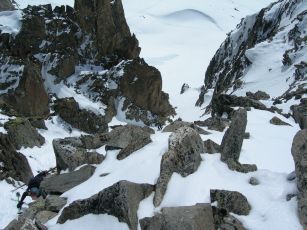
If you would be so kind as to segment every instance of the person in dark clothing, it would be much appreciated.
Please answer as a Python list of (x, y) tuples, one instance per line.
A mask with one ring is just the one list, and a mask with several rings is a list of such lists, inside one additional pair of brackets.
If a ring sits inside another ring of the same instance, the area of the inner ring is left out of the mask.
[(42, 195), (45, 200), (47, 194), (40, 188), (40, 185), (44, 178), (45, 177), (49, 174), (48, 173), (47, 171), (43, 171), (39, 173), (39, 174), (32, 178), (30, 180), (28, 183), (28, 187), (26, 191), (23, 194), (20, 201), (18, 202), (17, 207), (18, 208), (20, 209), (22, 207), (24, 199), (28, 196), (31, 196), (32, 199), (35, 200)]

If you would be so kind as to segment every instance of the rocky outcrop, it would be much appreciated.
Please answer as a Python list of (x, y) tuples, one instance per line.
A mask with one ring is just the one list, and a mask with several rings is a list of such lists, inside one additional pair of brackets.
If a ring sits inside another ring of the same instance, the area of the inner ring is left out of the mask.
[(295, 105), (291, 107), (291, 108), (293, 112), (293, 116), (295, 120), (299, 125), (301, 129), (306, 129), (307, 127), (307, 99), (302, 99), (300, 104), (299, 105)]
[(3, 11), (14, 10), (14, 7), (11, 1), (9, 0), (1, 0), (0, 3), (0, 12)]
[(230, 126), (223, 137), (220, 149), (221, 153), (221, 160), (226, 163), (231, 170), (235, 170), (241, 172), (246, 172), (258, 170), (255, 165), (243, 165), (238, 162), (243, 142), (245, 134), (245, 131), (247, 123), (247, 113), (245, 109), (238, 109), (233, 115), (232, 120)]
[(178, 173), (182, 176), (185, 177), (195, 172), (198, 168), (200, 164), (201, 160), (200, 154), (204, 152), (203, 142), (200, 136), (194, 129), (187, 127), (181, 127), (176, 132), (171, 134), (169, 138), (169, 149), (163, 156), (161, 162), (160, 171), (160, 175), (157, 182), (156, 187), (154, 198), (154, 204), (157, 208), (161, 203), (167, 188), (167, 185), (171, 177), (174, 172)]
[(279, 118), (275, 116), (270, 120), (270, 122), (271, 124), (281, 126), (291, 126), (291, 125), (283, 121)]
[(177, 120), (168, 125), (163, 129), (163, 132), (174, 132), (180, 128), (183, 127), (189, 127), (193, 129), (199, 133), (199, 134), (206, 135), (210, 134), (210, 133), (199, 127), (196, 124), (188, 122)]
[(1, 161), (0, 168), (0, 180), (11, 177), (12, 178), (18, 181), (23, 181), (24, 183), (28, 183), (29, 179), (33, 176), (31, 169), (28, 162), (26, 158), (22, 153), (16, 152), (15, 148), (8, 137), (0, 132), (0, 163)]
[(103, 155), (98, 153), (94, 151), (88, 151), (84, 146), (82, 142), (79, 138), (77, 138), (71, 137), (73, 138), (67, 137), (69, 138), (61, 139), (54, 139), (53, 142), (53, 146), (56, 159), (58, 173), (59, 171), (68, 169), (70, 171), (74, 170), (75, 168), (84, 164), (100, 164), (105, 158)]
[(210, 190), (210, 195), (211, 203), (217, 202), (217, 208), (227, 210), (227, 212), (231, 212), (240, 215), (248, 215), (251, 209), (251, 207), (246, 197), (240, 193), (235, 191), (217, 190)]
[(16, 148), (16, 149), (20, 149), (23, 147), (27, 148), (28, 147), (32, 148), (35, 146), (41, 147), (45, 142), (45, 138), (39, 134), (37, 130), (33, 127), (29, 121), (29, 120), (22, 118), (16, 118), (16, 119), (8, 121), (4, 126), (8, 133), (8, 136)]
[(204, 152), (207, 153), (212, 154), (221, 152), (220, 151), (220, 145), (216, 143), (210, 139), (209, 139), (205, 141), (204, 142)]
[[(41, 183), (41, 188), (48, 193), (58, 195), (62, 194), (67, 191), (80, 184), (89, 179), (94, 173), (96, 168), (93, 166), (87, 165), (85, 166), (84, 166), (78, 170), (73, 172), (50, 176), (45, 178)], [(50, 206), (51, 200), (53, 204), (56, 203), (56, 207), (60, 206), (59, 205), (58, 203), (62, 203), (62, 201), (53, 202), (55, 201), (50, 198), (45, 202), (47, 202), (47, 206), (49, 211), (56, 211), (57, 208), (53, 208), (51, 204)]]
[(64, 209), (58, 220), (58, 223), (64, 223), (68, 220), (76, 219), (88, 214), (105, 214), (112, 215), (118, 218), (119, 222), (126, 222), (131, 230), (136, 230), (138, 223), (137, 212), (140, 201), (142, 200), (151, 194), (153, 190), (153, 186), (149, 184), (138, 184), (126, 181), (121, 181), (103, 190), (97, 194), (87, 199), (83, 200), (79, 200), (75, 201), (65, 208)]
[(185, 229), (194, 230), (215, 230), (213, 215), (212, 210), (210, 204), (197, 204), (193, 206), (171, 207), (163, 208), (160, 213), (159, 213), (154, 216), (149, 218), (145, 218), (140, 220), (140, 225), (142, 230), (187, 230)]
[(294, 137), (291, 150), (292, 154), (295, 164), (295, 170), (297, 179), (298, 197), (298, 208), (299, 218), (302, 225), (304, 229), (307, 229), (307, 176), (306, 172), (307, 168), (307, 129), (306, 129), (299, 131)]
[(246, 96), (252, 99), (257, 100), (266, 100), (270, 99), (269, 93), (268, 95), (266, 92), (258, 90), (258, 91), (254, 93), (250, 92), (246, 92)]
[(92, 133), (103, 132), (107, 131), (107, 125), (103, 117), (98, 115), (93, 112), (84, 109), (80, 109), (79, 105), (75, 100), (74, 98), (64, 98), (62, 99), (58, 99), (55, 103), (54, 108), (56, 113), (58, 113), (61, 118), (73, 127), (89, 133)]

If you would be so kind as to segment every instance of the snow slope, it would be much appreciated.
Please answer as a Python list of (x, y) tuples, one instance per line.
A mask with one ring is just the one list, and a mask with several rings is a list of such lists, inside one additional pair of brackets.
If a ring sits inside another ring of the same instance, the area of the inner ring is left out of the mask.
[[(199, 120), (203, 111), (194, 105), (199, 93), (198, 86), (202, 84), (206, 68), (210, 60), (230, 30), (234, 28), (242, 17), (256, 12), (269, 4), (272, 0), (221, 0), (214, 2), (207, 0), (148, 0), (140, 2), (140, 0), (123, 0), (127, 20), (132, 32), (136, 34), (142, 48), (141, 56), (150, 64), (155, 66), (161, 71), (163, 79), (163, 90), (169, 93), (172, 105), (177, 107), (178, 117), (188, 121)], [(153, 194), (141, 202), (138, 212), (139, 219), (153, 215), (163, 207), (185, 205), (192, 205), (202, 202), (209, 202), (209, 189), (225, 189), (239, 191), (247, 197), (253, 207), (249, 216), (237, 216), (248, 229), (256, 230), (271, 229), (297, 230), (301, 229), (296, 213), (297, 204), (295, 197), (287, 203), (286, 194), (296, 192), (296, 181), (290, 182), (286, 180), (287, 174), (294, 170), (293, 160), (290, 152), (293, 135), (300, 129), (293, 121), (280, 117), (292, 125), (292, 127), (278, 127), (268, 124), (274, 114), (264, 111), (253, 110), (248, 112), (248, 121), (247, 130), (251, 135), (250, 139), (244, 141), (240, 162), (257, 164), (259, 171), (246, 174), (230, 171), (225, 164), (219, 160), (220, 154), (202, 154), (202, 162), (197, 172), (185, 178), (175, 173), (171, 179), (164, 199), (159, 208), (153, 208)], [(162, 133), (156, 130), (156, 134), (151, 135), (153, 142), (121, 161), (116, 160), (117, 151), (109, 151), (104, 162), (97, 166), (95, 173), (89, 180), (65, 193), (69, 203), (77, 199), (87, 198), (120, 180), (127, 180), (140, 183), (155, 183), (159, 175), (161, 157), (167, 149), (169, 133)], [(52, 139), (70, 136), (80, 136), (80, 132), (76, 130), (70, 132), (56, 117), (46, 122), (48, 129), (39, 131), (46, 139), (45, 145), (40, 148), (22, 149), (21, 152), (26, 155), (34, 172), (43, 169), (55, 166), (55, 159), (52, 147)], [(48, 222), (48, 228), (53, 230), (64, 229), (98, 229), (102, 226), (106, 229), (128, 229), (127, 225), (108, 215), (88, 215), (76, 220), (68, 221), (62, 225), (56, 224), (57, 217)], [(6, 226), (16, 216), (15, 201), (10, 200), (15, 196), (10, 191), (13, 187), (2, 180), (0, 188), (6, 194), (0, 197), (0, 210), (0, 229)], [(18, 0), (19, 6), (24, 7), (28, 4), (40, 4), (51, 3), (55, 6), (63, 3), (63, 1), (52, 1)], [(212, 134), (202, 137), (204, 141), (209, 138), (220, 144), (224, 133), (217, 132), (210, 130)], [(257, 186), (252, 186), (247, 182), (251, 176), (257, 177), (261, 183)], [(180, 96), (180, 88), (183, 83), (188, 83), (192, 88)], [(112, 125), (122, 123), (113, 118)], [(73, 0), (65, 1), (65, 4), (73, 5)], [(100, 177), (101, 173), (109, 173), (108, 177)], [(206, 95), (205, 101), (210, 102), (210, 95)], [(101, 148), (99, 152), (106, 155), (105, 150)], [(68, 91), (71, 97), (73, 91)]]

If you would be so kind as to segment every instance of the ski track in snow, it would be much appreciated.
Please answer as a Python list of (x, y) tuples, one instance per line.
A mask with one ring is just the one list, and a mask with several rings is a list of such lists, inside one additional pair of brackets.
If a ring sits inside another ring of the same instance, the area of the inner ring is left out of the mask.
[[(248, 1), (244, 0), (221, 0), (217, 2), (206, 0), (183, 1), (173, 0), (149, 0), (140, 4), (138, 0), (123, 0), (127, 20), (131, 30), (139, 40), (142, 50), (141, 55), (147, 62), (160, 70), (163, 78), (163, 90), (170, 94), (170, 102), (175, 107), (179, 117), (187, 121), (199, 120), (204, 111), (194, 106), (199, 94), (199, 86), (203, 84), (205, 70), (214, 54), (226, 37), (226, 33), (233, 29), (242, 17), (256, 12), (269, 4), (271, 0)], [(210, 201), (209, 194), (209, 189), (225, 189), (239, 191), (247, 197), (252, 207), (251, 215), (245, 216), (236, 216), (249, 229), (255, 230), (272, 229), (296, 230), (301, 229), (296, 213), (297, 205), (296, 197), (287, 203), (286, 194), (296, 192), (296, 181), (290, 182), (286, 180), (286, 175), (294, 170), (294, 163), (290, 152), (293, 136), (300, 129), (292, 120), (288, 120), (275, 114), (264, 111), (253, 110), (248, 113), (247, 131), (252, 135), (249, 140), (244, 139), (240, 162), (245, 163), (257, 164), (259, 171), (246, 174), (230, 171), (225, 164), (219, 160), (220, 154), (202, 154), (202, 162), (198, 170), (193, 174), (184, 178), (175, 173), (170, 180), (166, 194), (160, 207), (154, 209), (153, 202), (153, 194), (140, 203), (138, 214), (139, 219), (152, 216), (162, 208), (169, 206), (192, 205), (197, 203)], [(94, 175), (87, 181), (62, 195), (68, 198), (68, 204), (77, 199), (84, 199), (121, 180), (127, 180), (138, 183), (155, 183), (159, 175), (161, 156), (167, 151), (169, 133), (157, 132), (151, 136), (153, 142), (121, 161), (116, 160), (117, 151), (110, 151), (106, 153), (103, 147), (96, 150), (107, 157), (102, 164), (98, 165)], [(81, 132), (74, 129), (70, 130), (58, 117), (54, 117), (46, 122), (47, 130), (38, 130), (45, 137), (46, 143), (40, 148), (24, 148), (20, 150), (27, 158), (34, 174), (38, 171), (55, 166), (55, 158), (52, 146), (52, 139), (73, 136), (81, 136)], [(90, 214), (76, 220), (68, 221), (62, 225), (56, 224), (58, 215), (47, 223), (48, 228), (52, 230), (75, 229), (97, 229), (103, 226), (107, 229), (128, 229), (127, 224), (119, 222), (116, 217), (105, 215), (94, 215)], [(14, 187), (1, 180), (0, 189), (3, 194), (0, 198), (0, 228), (5, 227), (16, 215), (16, 203), (10, 199), (16, 196), (9, 191)], [(17, 0), (21, 8), (29, 4), (45, 4), (62, 5), (63, 1), (31, 0), (23, 1)], [(292, 125), (292, 127), (277, 127), (269, 124), (269, 120), (275, 115), (279, 117)], [(205, 140), (210, 139), (220, 144), (224, 133), (208, 130), (212, 134), (201, 137)], [(252, 186), (247, 182), (251, 176), (257, 177), (261, 183), (257, 186)], [(183, 83), (187, 83), (192, 87), (180, 96), (180, 90)], [(205, 98), (205, 104), (209, 103), (213, 92), (209, 91)], [(123, 124), (114, 117), (110, 125)], [(74, 91), (65, 88), (65, 92), (74, 97)], [(0, 116), (2, 124), (9, 118)], [(72, 6), (74, 1), (70, 0), (64, 3)], [(253, 54), (251, 49), (250, 55), (257, 59), (257, 54)], [(104, 173), (110, 173), (104, 177), (99, 176)], [(259, 87), (261, 79), (256, 79)], [(11, 29), (18, 28), (16, 23)], [(82, 99), (85, 107), (87, 101)], [(252, 76), (250, 81), (256, 81)], [(26, 202), (31, 201), (28, 197)], [(18, 191), (23, 192), (23, 188)]]

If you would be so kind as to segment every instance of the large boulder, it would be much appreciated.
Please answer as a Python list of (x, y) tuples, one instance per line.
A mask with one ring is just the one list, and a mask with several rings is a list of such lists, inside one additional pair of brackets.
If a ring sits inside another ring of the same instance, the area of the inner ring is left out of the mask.
[[(50, 176), (45, 178), (41, 183), (41, 188), (48, 193), (56, 195), (59, 195), (82, 183), (90, 178), (94, 173), (96, 168), (93, 166), (87, 165), (82, 167), (82, 168), (78, 170), (73, 172)], [(51, 198), (46, 200), (47, 204), (47, 207), (49, 211), (56, 211), (61, 206), (60, 204), (64, 203), (64, 201), (60, 201), (56, 202), (58, 204), (54, 205), (55, 201), (50, 200)]]
[(167, 186), (172, 174), (175, 172), (180, 174), (181, 176), (185, 177), (195, 172), (198, 168), (200, 164), (201, 160), (200, 154), (204, 152), (203, 142), (199, 134), (193, 129), (189, 127), (181, 127), (176, 132), (171, 134), (169, 138), (169, 149), (163, 156), (161, 162), (160, 171), (160, 175), (157, 182), (156, 187), (154, 198), (154, 205), (158, 207), (161, 203), (167, 188)]
[(215, 230), (213, 215), (212, 210), (210, 204), (197, 204), (193, 206), (171, 207), (163, 208), (160, 213), (152, 217), (146, 218), (140, 220), (140, 225), (142, 230), (188, 230), (186, 229), (193, 230)]
[(301, 129), (306, 129), (307, 127), (307, 99), (302, 99), (300, 104), (299, 105), (295, 105), (291, 107), (291, 108), (293, 112), (293, 116), (295, 120), (300, 126)]
[(28, 147), (32, 148), (36, 146), (40, 147), (41, 146), (45, 143), (45, 138), (39, 134), (37, 130), (32, 126), (28, 119), (18, 118), (16, 118), (16, 119), (8, 121), (4, 126), (8, 133), (8, 135), (14, 145), (15, 145), (16, 149), (21, 149), (21, 147)]
[(126, 21), (121, 0), (117, 0), (113, 2), (106, 0), (97, 0), (93, 1), (81, 0), (75, 0), (75, 7), (78, 22), (83, 30), (93, 35), (95, 39), (96, 45), (98, 47), (99, 55), (104, 56), (113, 55), (117, 55), (121, 58), (132, 59), (138, 57), (140, 50), (138, 46), (138, 41), (134, 35), (132, 36)]
[(62, 139), (54, 139), (52, 143), (53, 143), (54, 152), (56, 157), (57, 170), (59, 171), (69, 169), (67, 170), (71, 171), (80, 166), (84, 164), (99, 164), (105, 159), (104, 155), (100, 154), (95, 151), (88, 151), (84, 146), (80, 138), (74, 137), (69, 137)]
[(14, 7), (11, 1), (9, 0), (0, 0), (0, 12), (3, 11), (15, 10), (14, 9)]
[(217, 208), (227, 210), (227, 212), (231, 212), (240, 215), (248, 215), (251, 209), (251, 207), (246, 197), (240, 193), (235, 191), (217, 190), (210, 190), (210, 195), (211, 203), (217, 202)]
[(192, 128), (198, 132), (200, 134), (207, 135), (210, 133), (199, 127), (195, 124), (190, 122), (180, 121), (182, 120), (177, 120), (168, 125), (163, 129), (163, 132), (174, 132), (180, 128), (185, 126), (188, 127)]
[(107, 131), (107, 125), (105, 121), (104, 117), (98, 115), (93, 112), (84, 109), (80, 109), (79, 105), (75, 100), (74, 98), (64, 98), (62, 99), (58, 99), (55, 103), (54, 108), (56, 113), (58, 113), (61, 118), (66, 122), (72, 126), (72, 127), (77, 128), (85, 132), (92, 133), (103, 132)]
[(16, 152), (15, 148), (8, 137), (0, 132), (0, 163), (1, 161), (0, 168), (0, 180), (10, 177), (18, 181), (23, 181), (24, 183), (28, 183), (29, 179), (33, 176), (31, 169), (28, 162), (26, 158), (22, 153)]
[(302, 225), (304, 229), (307, 229), (307, 176), (306, 172), (307, 168), (307, 129), (303, 129), (296, 134), (293, 140), (291, 151), (295, 164), (295, 170), (297, 178), (297, 185), (299, 194), (298, 195), (298, 208), (299, 218)]
[(64, 209), (58, 220), (58, 223), (64, 223), (68, 220), (76, 219), (88, 214), (107, 214), (112, 215), (118, 218), (120, 222), (124, 222), (128, 224), (129, 228), (132, 230), (136, 230), (138, 223), (137, 212), (140, 201), (142, 200), (151, 194), (155, 186), (148, 184), (138, 184), (127, 181), (121, 181), (103, 190), (97, 194), (87, 199), (75, 201), (65, 208)]

